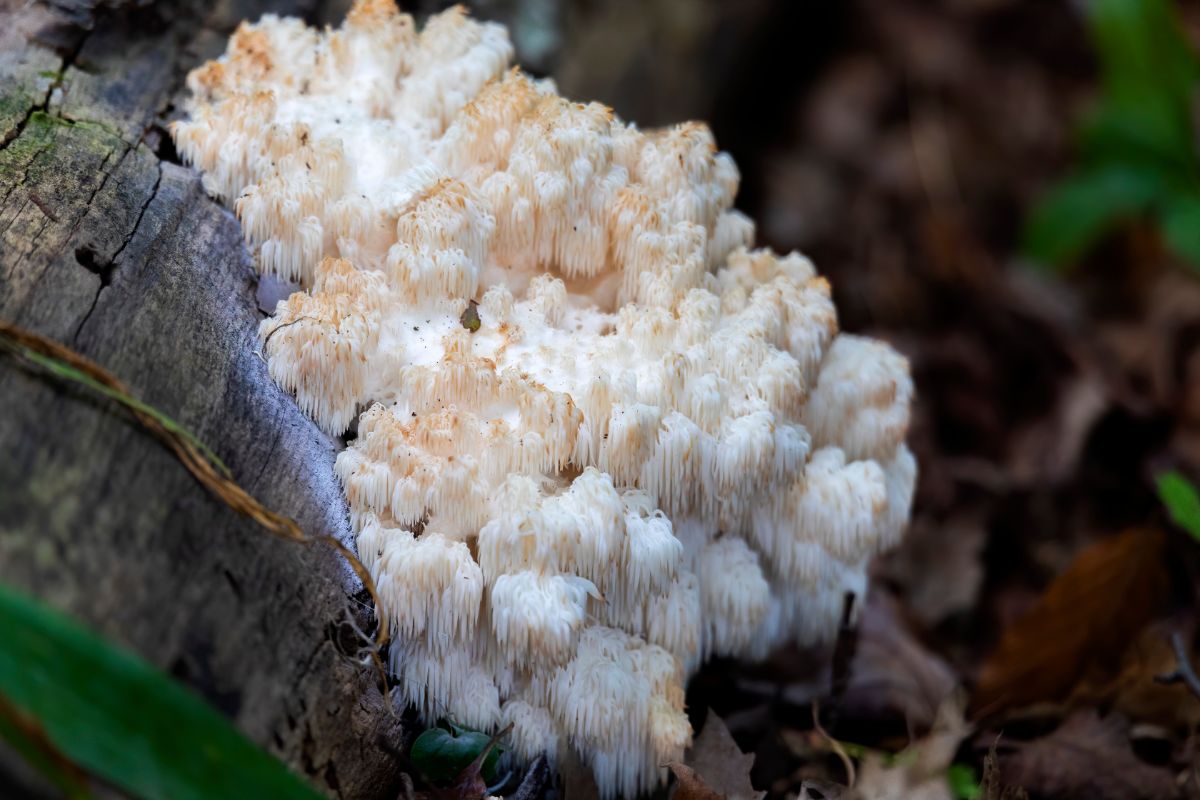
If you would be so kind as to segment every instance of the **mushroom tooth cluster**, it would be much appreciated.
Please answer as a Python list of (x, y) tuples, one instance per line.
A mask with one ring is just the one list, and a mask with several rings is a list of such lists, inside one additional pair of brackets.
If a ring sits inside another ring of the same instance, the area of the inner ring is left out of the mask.
[(586, 762), (590, 763), (602, 792), (632, 797), (650, 790), (658, 783), (659, 766), (677, 758), (691, 742), (691, 729), (682, 710), (684, 689), (681, 665), (665, 650), (615, 628), (593, 625), (581, 634), (575, 656), (565, 666), (549, 675), (543, 673), (532, 680), (528, 695), (548, 710), (554, 719), (565, 726), (574, 746), (586, 742)]
[(917, 465), (904, 443), (913, 391), (906, 361), (882, 342), (839, 333), (829, 285), (803, 256), (752, 249), (754, 223), (733, 209), (738, 170), (700, 123), (643, 133), (599, 104), (572, 103), (508, 65), (513, 52), (503, 27), (473, 21), (457, 8), (436, 16), (421, 31), (388, 0), (358, 0), (341, 28), (320, 30), (273, 16), (239, 27), (223, 56), (190, 74), (190, 117), (172, 127), (180, 153), (203, 170), (206, 189), (235, 208), (261, 270), (302, 284), (259, 328), (271, 374), (328, 433), (341, 434), (357, 421), (356, 435), (335, 461), (358, 534), (359, 554), (374, 578), (396, 638), (389, 659), (403, 699), (427, 716), (487, 729), (512, 723), (511, 744), (519, 756), (575, 754), (592, 768), (604, 799), (650, 790), (665, 778), (661, 765), (680, 758), (692, 735), (684, 709), (685, 680), (710, 655), (759, 658), (783, 643), (825, 641), (836, 633), (846, 595), (864, 593), (867, 560), (899, 539), (909, 514)]
[(912, 393), (911, 382), (896, 382), (892, 377), (906, 369), (903, 358), (881, 342), (843, 333), (832, 342), (821, 368), (819, 381), (802, 414), (802, 421), (818, 446), (837, 446), (852, 460), (874, 459), (886, 461), (896, 453), (906, 436)]
[(697, 577), (700, 591), (701, 622), (704, 627), (704, 658), (711, 655), (728, 656), (740, 655), (754, 643), (756, 629), (765, 617), (771, 601), (771, 588), (759, 565), (759, 556), (743, 538), (727, 536), (708, 542), (699, 552)]
[(359, 547), (374, 549), (371, 570), (380, 576), (375, 588), (382, 601), (398, 611), (391, 621), (397, 636), (405, 639), (424, 638), (432, 649), (448, 649), (456, 641), (474, 636), (484, 587), (482, 575), (466, 544), (435, 532), (417, 536), (408, 531), (381, 527), (376, 521), (366, 521), (361, 533), (367, 538)]
[(316, 419), (325, 420), (326, 429), (345, 429), (356, 418), (359, 403), (372, 392), (372, 375), (386, 379), (396, 371), (384, 369), (385, 362), (396, 361), (379, 348), (383, 317), (382, 301), (387, 295), (386, 279), (380, 273), (355, 270), (346, 260), (325, 259), (315, 273), (314, 289), (312, 294), (296, 292), (278, 304), (274, 317), (266, 320), (260, 330), (272, 379), (295, 394), (302, 409)]

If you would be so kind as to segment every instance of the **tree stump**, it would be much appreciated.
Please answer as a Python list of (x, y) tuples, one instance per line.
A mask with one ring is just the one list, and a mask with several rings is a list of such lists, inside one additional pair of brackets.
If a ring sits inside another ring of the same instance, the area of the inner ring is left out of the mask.
[[(137, 395), (190, 429), (229, 465), (237, 481), (267, 507), (291, 516), (310, 534), (328, 533), (351, 543), (347, 509), (332, 469), (335, 447), (270, 379), (258, 351), (254, 272), (236, 220), (203, 193), (197, 173), (178, 164), (165, 129), (188, 69), (218, 54), (238, 21), (268, 12), (316, 15), (316, 2), (248, 0), (159, 4), (61, 0), (49, 5), (0, 0), (0, 317), (77, 349), (132, 387)], [(26, 370), (9, 357), (0, 361), (0, 581), (51, 603), (171, 673), (233, 719), (240, 729), (334, 797), (396, 798), (403, 727), (379, 691), (374, 673), (344, 655), (338, 644), (351, 619), (367, 622), (360, 585), (332, 550), (276, 540), (214, 499), (120, 408), (88, 391)], [(0, 785), (20, 773), (9, 759), (0, 759)]]

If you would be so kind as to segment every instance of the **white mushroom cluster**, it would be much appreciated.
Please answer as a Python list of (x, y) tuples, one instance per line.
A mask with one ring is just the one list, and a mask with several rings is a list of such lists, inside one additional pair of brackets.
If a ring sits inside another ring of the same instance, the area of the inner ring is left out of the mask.
[(357, 527), (359, 553), (375, 580), (395, 636), (390, 663), (405, 699), (431, 720), (444, 716), (483, 730), (513, 724), (511, 743), (519, 755), (575, 753), (592, 768), (603, 797), (632, 796), (658, 785), (692, 739), (683, 701), (686, 679), (709, 656), (760, 657), (786, 641), (817, 642), (836, 633), (846, 593), (863, 594), (869, 558), (898, 540), (907, 518), (917, 468), (904, 443), (913, 389), (905, 360), (884, 343), (839, 333), (829, 287), (805, 258), (752, 248), (754, 224), (732, 208), (739, 173), (702, 124), (642, 132), (601, 105), (568, 102), (548, 83), (509, 69), (512, 50), (503, 27), (473, 21), (457, 8), (433, 17), (421, 31), (388, 0), (359, 0), (340, 29), (318, 30), (272, 15), (237, 29), (224, 56), (191, 73), (190, 117), (173, 128), (178, 150), (203, 171), (206, 189), (235, 208), (262, 271), (302, 284), (260, 327), (271, 373), (331, 435), (358, 428), (336, 463)]

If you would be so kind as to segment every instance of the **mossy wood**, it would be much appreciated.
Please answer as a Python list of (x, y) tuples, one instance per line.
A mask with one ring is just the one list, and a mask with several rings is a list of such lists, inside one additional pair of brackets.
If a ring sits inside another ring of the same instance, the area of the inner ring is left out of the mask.
[[(345, 505), (332, 471), (333, 445), (273, 383), (256, 351), (253, 271), (235, 219), (206, 197), (194, 172), (175, 163), (163, 128), (189, 68), (218, 53), (237, 22), (270, 11), (313, 15), (316, 3), (233, 0), (149, 5), (62, 0), (44, 6), (0, 0), (0, 318), (60, 341), (101, 364), (213, 448), (243, 486), (268, 507), (294, 517), (307, 532), (351, 540)], [(331, 550), (297, 546), (267, 535), (208, 495), (159, 443), (148, 436), (117, 406), (84, 390), (28, 371), (4, 357), (0, 375), (0, 580), (64, 610), (193, 686), (248, 734), (333, 797), (396, 797), (399, 764), (390, 752), (403, 744), (400, 721), (387, 713), (372, 672), (343, 655), (337, 641), (351, 616), (365, 625), (357, 582)], [(0, 786), (31, 779), (12, 753), (0, 749)]]

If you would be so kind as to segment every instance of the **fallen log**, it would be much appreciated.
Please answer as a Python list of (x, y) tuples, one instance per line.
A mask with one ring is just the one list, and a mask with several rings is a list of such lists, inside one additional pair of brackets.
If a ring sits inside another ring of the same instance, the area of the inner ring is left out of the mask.
[[(0, 318), (73, 348), (133, 387), (139, 398), (179, 421), (229, 465), (235, 480), (268, 508), (293, 517), (309, 535), (330, 534), (350, 544), (347, 509), (331, 468), (336, 446), (271, 381), (257, 350), (256, 278), (236, 220), (203, 193), (197, 173), (178, 164), (164, 129), (189, 68), (218, 53), (236, 22), (268, 12), (317, 14), (316, 2), (108, 3), (68, 0), (46, 5), (0, 1)], [(54, 380), (0, 357), (0, 580), (65, 611), (171, 673), (233, 719), (240, 729), (334, 797), (396, 797), (401, 785), (396, 757), (406, 733), (398, 715), (389, 714), (374, 672), (346, 655), (352, 625), (370, 625), (361, 585), (332, 549), (300, 546), (270, 536), (205, 492), (172, 456), (116, 405), (75, 385)], [(25, 773), (0, 750), (0, 785), (15, 781)]]

